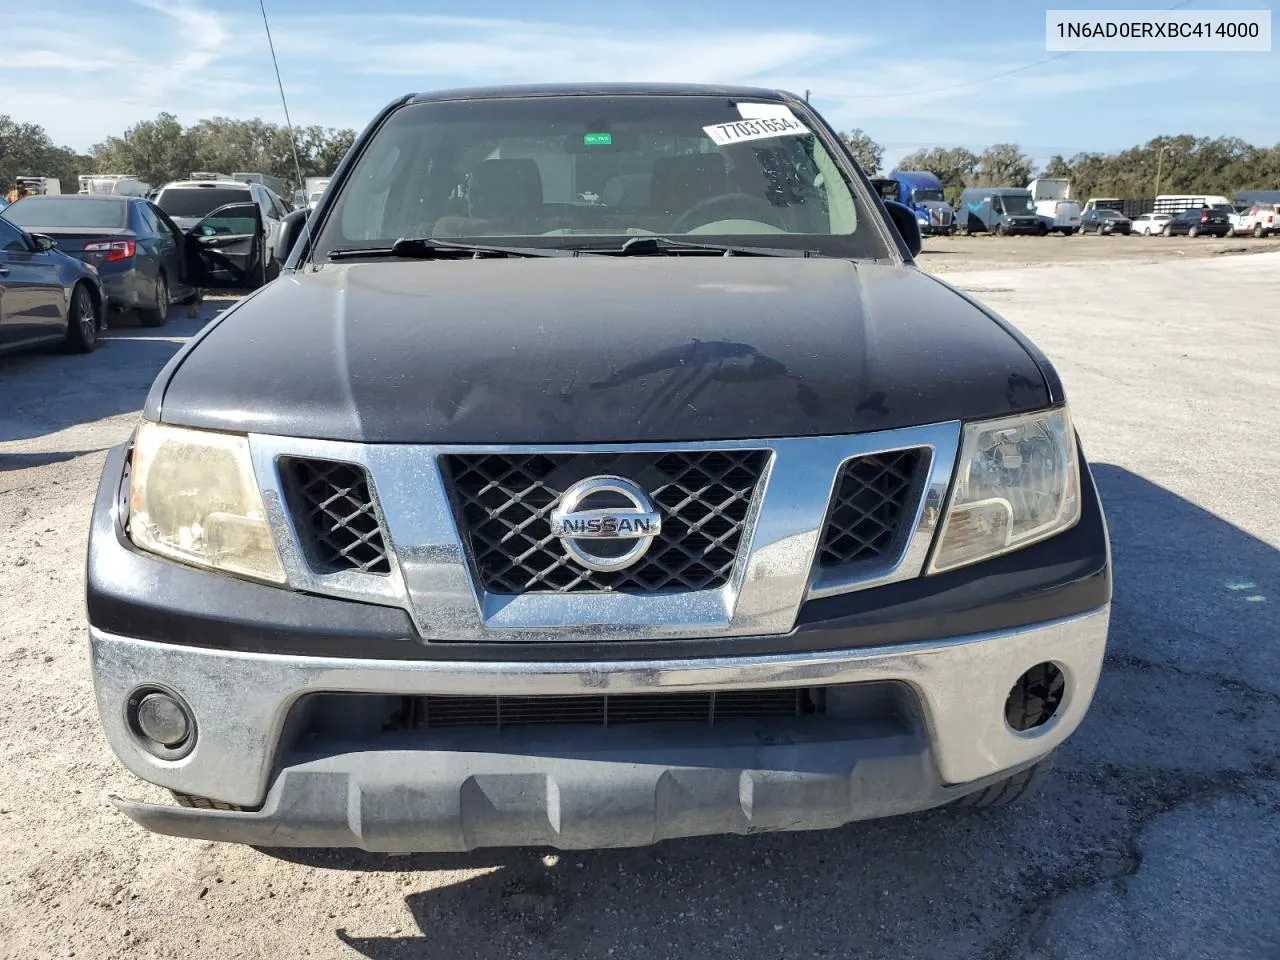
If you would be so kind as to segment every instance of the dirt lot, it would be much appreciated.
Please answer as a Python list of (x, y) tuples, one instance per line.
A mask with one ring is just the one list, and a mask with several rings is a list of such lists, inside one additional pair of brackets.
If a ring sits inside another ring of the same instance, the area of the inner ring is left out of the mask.
[[(961, 238), (931, 242), (924, 262), (990, 303), (1028, 332), (1059, 366), (1107, 508), (1117, 572), (1109, 659), (1092, 711), (1041, 794), (1024, 806), (977, 815), (927, 814), (815, 833), (674, 842), (643, 850), (562, 855), (499, 851), (466, 856), (382, 858), (330, 852), (283, 854), (148, 836), (109, 806), (107, 792), (158, 797), (117, 767), (99, 732), (87, 664), (82, 595), (83, 553), (90, 503), (105, 449), (126, 437), (150, 381), (176, 348), (222, 305), (211, 301), (198, 321), (176, 313), (163, 331), (120, 325), (91, 357), (41, 353), (0, 359), (0, 786), (0, 955), (7, 957), (359, 957), (380, 958), (640, 957), (1149, 958), (1280, 959), (1280, 510), (1280, 428), (1274, 412), (1280, 389), (1280, 254), (1220, 257), (1211, 253), (1257, 241)], [(1041, 268), (1009, 267), (1050, 257), (1070, 262)]]
[(1080, 235), (1069, 237), (1054, 234), (1044, 237), (998, 237), (985, 234), (968, 237), (926, 237), (921, 262), (926, 269), (937, 273), (1092, 262), (1158, 263), (1170, 260), (1210, 259), (1280, 251), (1280, 235), (1258, 239), (1250, 237), (1222, 239), (1208, 237), (1186, 238)]

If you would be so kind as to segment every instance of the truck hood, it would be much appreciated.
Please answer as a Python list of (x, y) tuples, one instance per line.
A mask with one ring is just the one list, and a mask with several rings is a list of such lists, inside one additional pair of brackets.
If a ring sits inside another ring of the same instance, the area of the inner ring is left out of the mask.
[(186, 426), (361, 442), (478, 444), (679, 441), (849, 434), (956, 419), (990, 417), (1049, 404), (1043, 371), (1014, 337), (974, 304), (915, 268), (820, 258), (586, 257), (353, 263), (285, 275), (226, 313), (175, 357), (148, 397), (147, 416)]

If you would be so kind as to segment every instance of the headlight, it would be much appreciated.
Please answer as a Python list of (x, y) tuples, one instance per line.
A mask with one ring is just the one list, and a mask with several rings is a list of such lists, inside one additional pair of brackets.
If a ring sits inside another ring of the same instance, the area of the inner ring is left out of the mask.
[(182, 562), (280, 584), (286, 579), (266, 517), (245, 437), (144, 423), (137, 432), (132, 457), (129, 506), (129, 537), (138, 547)]
[(1018, 549), (1070, 528), (1078, 521), (1081, 509), (1079, 469), (1074, 434), (1066, 407), (1040, 413), (967, 424), (964, 431), (954, 487), (929, 572), (952, 569)]

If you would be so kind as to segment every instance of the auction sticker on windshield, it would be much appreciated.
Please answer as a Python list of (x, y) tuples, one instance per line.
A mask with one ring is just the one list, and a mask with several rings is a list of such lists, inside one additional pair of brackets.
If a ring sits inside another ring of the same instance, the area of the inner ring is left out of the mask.
[(743, 103), (737, 106), (742, 120), (734, 122), (704, 126), (703, 130), (719, 147), (742, 142), (778, 137), (805, 135), (811, 133), (785, 105), (777, 104)]

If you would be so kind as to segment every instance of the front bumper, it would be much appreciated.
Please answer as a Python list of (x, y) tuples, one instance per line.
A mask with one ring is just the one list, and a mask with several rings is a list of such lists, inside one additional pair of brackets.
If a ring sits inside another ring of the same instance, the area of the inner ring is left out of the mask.
[[(135, 775), (175, 791), (248, 809), (198, 809), (115, 800), (118, 807), (149, 830), (178, 836), (276, 846), (356, 847), (379, 852), (454, 851), (492, 846), (543, 845), (566, 849), (636, 846), (674, 837), (821, 828), (937, 806), (1035, 763), (1075, 730), (1090, 704), (1104, 656), (1110, 604), (1084, 614), (1009, 630), (922, 643), (829, 652), (662, 661), (562, 662), (418, 662), (273, 655), (204, 649), (132, 639), (91, 629), (92, 660), (100, 715), (112, 750)], [(834, 684), (892, 685), (905, 691), (912, 708), (896, 716), (872, 715), (793, 733), (784, 721), (758, 721), (678, 735), (663, 725), (627, 729), (622, 737), (583, 727), (378, 732), (297, 739), (298, 703), (309, 694), (516, 696), (752, 689)], [(134, 689), (157, 682), (181, 695), (192, 710), (199, 731), (193, 751), (178, 761), (160, 759), (143, 748), (126, 719), (125, 704)], [(1006, 724), (1004, 706), (1011, 687), (1024, 671), (1048, 659), (1066, 678), (1063, 702), (1050, 721), (1030, 732), (1017, 733)]]

